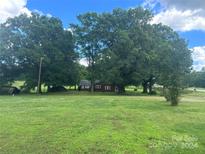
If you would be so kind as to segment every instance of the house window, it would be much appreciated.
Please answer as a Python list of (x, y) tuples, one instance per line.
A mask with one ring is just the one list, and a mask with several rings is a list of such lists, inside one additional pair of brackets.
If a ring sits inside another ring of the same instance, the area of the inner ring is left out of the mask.
[(105, 86), (105, 91), (111, 91), (111, 86)]
[(91, 87), (87, 85), (84, 86), (85, 89), (89, 89)]
[(101, 85), (96, 85), (95, 88), (97, 89), (101, 89)]

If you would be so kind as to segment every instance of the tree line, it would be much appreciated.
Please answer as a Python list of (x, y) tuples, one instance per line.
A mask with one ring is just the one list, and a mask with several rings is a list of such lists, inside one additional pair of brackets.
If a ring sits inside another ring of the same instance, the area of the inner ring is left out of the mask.
[[(62, 23), (58, 18), (41, 15), (34, 13), (30, 16), (22, 15), (8, 20), (0, 26), (0, 85), (10, 84), (16, 80), (21, 79), (25, 81), (24, 87), (29, 90), (37, 86), (38, 79), (39, 63), (40, 59), (43, 58), (42, 68), (41, 83), (49, 87), (54, 87), (78, 84), (81, 79), (85, 78), (90, 79), (93, 91), (95, 81), (100, 80), (101, 82), (113, 84), (119, 86), (119, 92), (124, 92), (127, 85), (142, 85), (144, 93), (153, 93), (152, 87), (156, 83), (163, 85), (166, 98), (174, 105), (178, 105), (178, 99), (183, 82), (185, 76), (190, 72), (192, 64), (191, 52), (187, 46), (187, 42), (169, 27), (161, 24), (151, 24), (153, 15), (150, 11), (140, 7), (126, 10), (122, 9), (115, 9), (111, 12), (107, 13), (101, 13), (89, 12), (78, 16), (78, 24), (70, 24), (70, 30), (64, 30)], [(85, 67), (78, 63), (81, 58), (85, 58), (89, 66)]]
[(185, 85), (188, 87), (196, 87), (205, 88), (205, 67), (204, 67), (199, 71), (193, 71), (189, 74), (187, 74), (185, 82)]

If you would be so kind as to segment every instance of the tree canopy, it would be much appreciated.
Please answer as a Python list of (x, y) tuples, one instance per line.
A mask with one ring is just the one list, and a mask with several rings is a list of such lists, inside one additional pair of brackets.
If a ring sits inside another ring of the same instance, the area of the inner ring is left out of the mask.
[[(42, 71), (42, 83), (48, 86), (52, 86), (67, 85), (76, 83), (78, 75), (77, 65), (76, 61), (77, 61), (78, 56), (76, 52), (74, 52), (74, 41), (71, 32), (63, 29), (63, 25), (59, 19), (53, 17), (49, 17), (33, 13), (31, 16), (23, 15), (7, 20), (7, 22), (1, 25), (1, 38), (1, 49), (0, 54), (2, 69), (4, 69), (3, 65), (7, 65), (11, 68), (12, 66), (12, 73), (16, 66), (18, 69), (24, 77), (25, 81), (25, 85), (30, 88), (34, 88), (37, 84), (39, 65), (40, 58), (43, 58)], [(4, 78), (9, 79), (4, 72), (9, 72), (7, 67), (7, 70), (2, 70)], [(11, 77), (15, 77), (19, 74), (10, 74)]]
[[(192, 64), (191, 51), (188, 49), (186, 41), (179, 37), (179, 35), (167, 26), (160, 24), (151, 25), (152, 16), (151, 12), (140, 7), (126, 10), (120, 9), (116, 9), (112, 12), (99, 14), (95, 13), (88, 13), (81, 15), (78, 18), (81, 24), (72, 25), (72, 29), (77, 40), (76, 44), (80, 52), (89, 61), (88, 71), (91, 75), (92, 80), (99, 79), (104, 82), (114, 84), (120, 86), (120, 91), (124, 91), (124, 87), (128, 85), (137, 85), (142, 84), (144, 88), (144, 92), (148, 92), (152, 93), (152, 87), (154, 83), (158, 83), (169, 89), (170, 92), (174, 91), (178, 94), (181, 86), (183, 78), (190, 70)], [(170, 100), (173, 102), (177, 100)]]
[[(75, 84), (82, 78), (85, 77), (91, 81), (92, 89), (96, 80), (106, 83), (117, 85), (120, 92), (124, 92), (125, 86), (132, 85), (143, 85), (143, 92), (152, 94), (152, 86), (156, 83), (163, 85), (168, 92), (169, 97), (167, 97), (172, 103), (172, 105), (177, 105), (180, 91), (184, 78), (190, 71), (192, 63), (191, 52), (188, 48), (187, 42), (183, 39), (174, 31), (170, 27), (159, 24), (151, 24), (153, 15), (150, 11), (140, 7), (126, 10), (122, 9), (115, 9), (111, 12), (107, 13), (100, 13), (90, 12), (78, 16), (79, 24), (70, 24), (71, 31), (64, 30), (62, 23), (59, 19), (53, 17), (49, 17), (35, 13), (30, 16), (22, 15), (8, 20), (4, 23), (0, 25), (0, 69), (1, 83), (11, 83), (19, 77), (24, 78), (26, 87), (33, 88), (37, 85), (40, 58), (43, 59), (42, 68), (42, 83), (48, 86), (59, 86)], [(89, 66), (85, 67), (78, 64), (78, 56), (87, 60)]]
[(205, 88), (205, 68), (202, 68), (201, 71), (194, 71), (190, 73), (192, 74), (187, 75), (186, 78), (186, 83), (188, 86), (197, 87)]

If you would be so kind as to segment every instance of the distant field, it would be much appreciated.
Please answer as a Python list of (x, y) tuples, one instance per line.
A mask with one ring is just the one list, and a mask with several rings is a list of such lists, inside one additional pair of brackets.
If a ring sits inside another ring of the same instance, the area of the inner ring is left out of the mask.
[(188, 90), (193, 91), (194, 91), (195, 88), (196, 92), (205, 92), (205, 88), (197, 88), (191, 87), (193, 88), (188, 88)]
[(168, 105), (162, 97), (154, 96), (108, 96), (83, 94), (63, 95), (59, 94), (38, 96), (36, 95), (4, 96), (0, 96), (0, 153), (19, 154), (23, 153), (27, 154), (34, 153), (42, 154), (67, 153), (113, 153), (144, 154), (148, 153), (153, 154), (205, 154), (205, 93), (201, 92), (194, 92), (185, 95), (182, 99), (182, 103), (177, 107), (172, 107)]

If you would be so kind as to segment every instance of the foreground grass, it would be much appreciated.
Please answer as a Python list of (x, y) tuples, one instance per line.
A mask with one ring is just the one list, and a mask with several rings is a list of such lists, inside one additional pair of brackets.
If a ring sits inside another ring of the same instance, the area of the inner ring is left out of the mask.
[(162, 97), (152, 96), (96, 96), (62, 95), (51, 95), (37, 96), (33, 95), (23, 96), (0, 96), (0, 153), (30, 153), (84, 153), (135, 153), (139, 154), (150, 153), (158, 153), (171, 154), (183, 153), (185, 154), (190, 153), (205, 154), (205, 95), (202, 94), (198, 95), (194, 93), (182, 97), (182, 103), (177, 107), (172, 107), (167, 104)]

